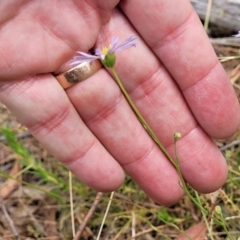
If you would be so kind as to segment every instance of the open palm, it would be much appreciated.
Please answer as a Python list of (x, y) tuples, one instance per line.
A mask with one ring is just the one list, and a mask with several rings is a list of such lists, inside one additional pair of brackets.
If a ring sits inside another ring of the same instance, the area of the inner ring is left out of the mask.
[(88, 79), (64, 91), (51, 73), (56, 73), (69, 69), (69, 62), (77, 50), (87, 51), (95, 46), (108, 45), (112, 37), (117, 35), (123, 40), (132, 35), (138, 36), (138, 47), (118, 53), (116, 68), (127, 90), (138, 108), (166, 148), (173, 155), (173, 134), (180, 131), (183, 137), (178, 143), (178, 151), (182, 173), (187, 181), (197, 190), (203, 192), (214, 191), (224, 183), (227, 173), (227, 168), (224, 158), (209, 137), (222, 138), (229, 136), (237, 129), (239, 121), (239, 106), (233, 90), (212, 48), (197, 16), (193, 10), (188, 0), (160, 1), (139, 1), (137, 5), (135, 0), (121, 1), (108, 1), (56, 1), (30, 1), (24, 0), (16, 2), (5, 1), (0, 7), (1, 12), (0, 45), (1, 58), (0, 65), (0, 99), (46, 148), (77, 176), (82, 181), (91, 187), (100, 191), (110, 191), (119, 187), (124, 179), (124, 168), (152, 199), (162, 204), (171, 204), (179, 200), (183, 194), (176, 171), (148, 135), (137, 119), (112, 78), (106, 70), (102, 69)]

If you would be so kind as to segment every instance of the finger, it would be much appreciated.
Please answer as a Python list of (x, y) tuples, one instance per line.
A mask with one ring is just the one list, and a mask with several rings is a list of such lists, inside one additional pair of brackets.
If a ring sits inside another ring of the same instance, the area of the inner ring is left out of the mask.
[[(179, 185), (179, 178), (175, 170), (146, 132), (134, 114), (118, 88), (114, 81), (106, 71), (102, 70), (90, 78), (83, 82), (67, 90), (69, 97), (86, 124), (110, 153), (127, 171), (134, 179), (141, 188), (156, 202), (166, 205), (176, 203), (182, 197), (183, 193)], [(166, 193), (171, 189), (171, 194)]]
[(46, 148), (83, 182), (89, 186), (99, 191), (110, 191), (114, 190), (120, 186), (124, 179), (124, 173), (120, 166), (105, 149), (84, 124), (69, 100), (65, 92), (51, 74), (47, 74), (21, 81), (7, 82), (0, 84), (0, 99), (11, 111), (32, 133)]
[(90, 4), (86, 1), (62, 1), (52, 0), (47, 4), (34, 1), (20, 1), (16, 4), (12, 4), (10, 0), (0, 4), (0, 12), (3, 13), (0, 17), (0, 50), (1, 54), (0, 69), (0, 80), (5, 80), (24, 79), (30, 76), (34, 76), (39, 73), (46, 73), (55, 71), (80, 48), (84, 51), (86, 51), (93, 47), (102, 24), (108, 20), (111, 14), (111, 10), (115, 7), (119, 0), (104, 1), (94, 0)]
[(237, 130), (240, 120), (240, 114), (238, 102), (233, 89), (223, 69), (216, 56), (198, 17), (188, 0), (176, 1), (153, 1), (142, 1), (136, 6), (135, 1), (121, 1), (122, 9), (134, 26), (154, 52), (161, 60), (165, 66), (177, 82), (181, 90), (197, 120), (207, 133), (216, 138), (224, 138), (230, 136)]
[[(180, 132), (183, 137), (178, 142), (178, 146), (181, 150), (178, 151), (181, 169), (186, 180), (197, 190), (203, 192), (210, 192), (216, 190), (225, 182), (227, 175), (227, 167), (226, 162), (221, 153), (210, 139), (197, 123), (188, 106), (171, 76), (165, 68), (140, 38), (136, 48), (117, 53), (116, 69), (125, 86), (139, 110), (155, 132), (162, 143), (174, 157), (173, 144), (173, 133)], [(117, 12), (114, 12), (110, 21), (102, 30), (102, 34), (98, 45), (108, 42), (107, 38), (116, 35), (123, 39), (136, 34), (125, 18)], [(142, 174), (144, 174), (145, 165), (135, 164), (135, 169), (142, 168)], [(148, 173), (154, 176), (155, 171)], [(196, 173), (193, 179), (192, 172)], [(170, 179), (165, 179), (166, 182)]]

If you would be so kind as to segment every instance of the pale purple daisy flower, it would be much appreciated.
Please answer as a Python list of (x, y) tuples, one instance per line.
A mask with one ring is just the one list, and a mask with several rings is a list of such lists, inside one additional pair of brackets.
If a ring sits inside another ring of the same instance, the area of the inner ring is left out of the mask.
[(80, 51), (79, 51), (76, 53), (80, 55), (75, 56), (71, 64), (73, 66), (75, 66), (81, 63), (86, 62), (91, 62), (96, 59), (101, 59), (99, 60), (104, 61), (107, 55), (113, 54), (117, 52), (121, 51), (128, 48), (135, 47), (137, 38), (135, 36), (131, 36), (124, 41), (118, 45), (117, 45), (119, 38), (117, 37), (113, 37), (111, 42), (108, 47), (98, 48), (95, 51), (95, 55), (88, 54)]
[(240, 32), (239, 30), (238, 34), (232, 36), (236, 37), (240, 37)]

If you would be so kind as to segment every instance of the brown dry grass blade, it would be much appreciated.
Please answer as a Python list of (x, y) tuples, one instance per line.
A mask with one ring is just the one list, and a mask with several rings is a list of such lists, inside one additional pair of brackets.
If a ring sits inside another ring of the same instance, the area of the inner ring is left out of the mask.
[(206, 233), (206, 225), (202, 222), (197, 224), (196, 224), (192, 226), (188, 229), (175, 238), (175, 240), (190, 240), (188, 239), (195, 240), (201, 240), (205, 239)]
[[(8, 179), (0, 189), (0, 194), (4, 200), (6, 198), (19, 186), (19, 182), (13, 179)], [(18, 161), (16, 161), (13, 166), (9, 174), (14, 177), (18, 172), (19, 170), (19, 165)]]

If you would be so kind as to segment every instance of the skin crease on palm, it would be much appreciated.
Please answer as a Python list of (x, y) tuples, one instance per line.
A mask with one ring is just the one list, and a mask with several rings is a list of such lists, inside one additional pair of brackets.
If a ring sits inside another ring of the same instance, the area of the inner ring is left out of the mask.
[(95, 46), (108, 45), (114, 35), (123, 40), (132, 35), (138, 36), (137, 47), (117, 53), (116, 69), (124, 85), (138, 108), (164, 145), (173, 157), (173, 134), (180, 131), (182, 138), (178, 141), (177, 146), (181, 169), (185, 179), (195, 189), (204, 193), (216, 190), (225, 182), (227, 175), (227, 167), (225, 159), (210, 138), (225, 138), (233, 134), (239, 126), (239, 105), (233, 89), (211, 46), (198, 18), (188, 0), (157, 1), (153, 0), (133, 1), (135, 0), (118, 1), (108, 0), (64, 1), (51, 0), (46, 5), (44, 1), (2, 1), (0, 7), (0, 49), (1, 53), (0, 72), (0, 99), (43, 145), (85, 184), (99, 191), (111, 191), (117, 189), (124, 182), (124, 169), (156, 203), (167, 205), (175, 204), (184, 194), (179, 185), (179, 178), (175, 170), (145, 131), (137, 119), (108, 71), (102, 69), (85, 81), (75, 85), (65, 91), (61, 87), (51, 73), (58, 72), (66, 66), (77, 51), (87, 51)]

